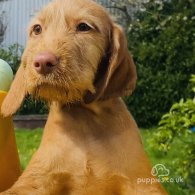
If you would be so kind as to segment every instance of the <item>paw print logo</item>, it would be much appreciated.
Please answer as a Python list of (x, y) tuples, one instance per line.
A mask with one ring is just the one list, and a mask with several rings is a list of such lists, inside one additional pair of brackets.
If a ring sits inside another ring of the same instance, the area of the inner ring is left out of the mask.
[(168, 176), (170, 172), (169, 169), (168, 169), (162, 164), (157, 164), (154, 166), (153, 167), (151, 171), (151, 173), (154, 177), (155, 176), (161, 177)]

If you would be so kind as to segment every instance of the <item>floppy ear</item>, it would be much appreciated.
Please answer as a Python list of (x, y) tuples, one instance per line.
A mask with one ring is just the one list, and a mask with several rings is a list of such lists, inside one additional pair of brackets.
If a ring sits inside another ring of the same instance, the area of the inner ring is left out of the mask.
[(127, 41), (124, 33), (121, 27), (115, 24), (114, 23), (112, 31), (112, 37), (110, 45), (107, 54), (103, 58), (98, 68), (95, 79), (94, 84), (96, 90), (95, 94), (88, 92), (84, 98), (84, 103), (89, 103), (95, 100), (102, 100), (110, 98), (123, 96), (130, 95), (133, 91), (136, 85), (137, 74), (136, 73), (136, 68), (131, 55), (128, 50)]
[(23, 65), (20, 65), (20, 66), (16, 74), (15, 78), (7, 95), (5, 98), (1, 107), (1, 112), (5, 117), (9, 116), (13, 114), (18, 110), (24, 99), (26, 94), (26, 87), (24, 69)]

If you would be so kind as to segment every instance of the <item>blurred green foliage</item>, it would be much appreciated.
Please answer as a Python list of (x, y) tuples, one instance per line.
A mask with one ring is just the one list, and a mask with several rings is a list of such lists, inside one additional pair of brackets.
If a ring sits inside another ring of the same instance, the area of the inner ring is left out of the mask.
[(34, 100), (29, 94), (25, 99), (21, 107), (18, 112), (18, 114), (24, 115), (33, 114), (47, 114), (48, 112), (48, 108), (47, 104), (43, 101), (39, 100)]
[(15, 74), (17, 70), (20, 63), (21, 53), (22, 55), (23, 49), (20, 45), (16, 44), (15, 44), (13, 45), (12, 45), (8, 48), (7, 49), (3, 48), (0, 48), (0, 59), (2, 59), (8, 63), (11, 67), (13, 71), (14, 75)]
[[(157, 136), (158, 132), (157, 127), (150, 129), (143, 129), (141, 132), (143, 139), (144, 143), (144, 147), (153, 165), (153, 166), (157, 164), (163, 164), (169, 171), (168, 179), (175, 179), (180, 178), (183, 180), (179, 180), (172, 182), (164, 182), (162, 183), (167, 191), (169, 195), (191, 195), (195, 194), (194, 187), (194, 177), (192, 174), (191, 176), (186, 178), (184, 175), (186, 174), (186, 170), (182, 168), (181, 164), (178, 164), (178, 160), (183, 160), (185, 164), (185, 159), (187, 159), (189, 154), (188, 153), (184, 153), (183, 147), (185, 147), (185, 144), (191, 142), (189, 143), (195, 142), (195, 133), (191, 133), (191, 136), (182, 137), (176, 136), (173, 140), (171, 144), (171, 146), (167, 152), (160, 150), (159, 149), (159, 144), (156, 143), (156, 139), (153, 139)], [(191, 172), (192, 173), (194, 169), (194, 163), (193, 165), (189, 167), (189, 168)], [(184, 170), (182, 172), (177, 170), (182, 170), (180, 169)]]
[(172, 161), (172, 167), (176, 167), (175, 168), (174, 172), (179, 175), (183, 177), (185, 182), (180, 184), (183, 189), (188, 189), (190, 193), (195, 193), (195, 187), (194, 183), (195, 179), (195, 141), (193, 136), (195, 128), (195, 75), (193, 75), (191, 81), (193, 84), (193, 90), (194, 96), (191, 100), (190, 98), (186, 100), (182, 99), (177, 103), (173, 104), (170, 110), (167, 114), (163, 115), (161, 121), (159, 122), (159, 126), (151, 144), (154, 148), (158, 148), (158, 152), (163, 152), (165, 155), (169, 153), (173, 145), (174, 139), (179, 139), (183, 142), (182, 147), (178, 148), (178, 153), (181, 154)]
[(125, 99), (129, 108), (132, 112), (138, 122), (139, 125), (143, 127), (150, 126), (155, 126), (158, 122), (163, 114), (167, 112), (172, 104), (182, 98), (184, 98), (190, 95), (190, 91), (188, 85), (188, 80), (191, 74), (195, 72), (195, 35), (194, 31), (195, 27), (195, 3), (191, 0), (174, 0), (166, 1), (149, 0), (144, 3), (145, 9), (137, 12), (135, 21), (128, 25), (127, 33), (129, 44), (129, 48), (132, 52), (137, 66), (138, 78), (137, 88), (132, 96)]

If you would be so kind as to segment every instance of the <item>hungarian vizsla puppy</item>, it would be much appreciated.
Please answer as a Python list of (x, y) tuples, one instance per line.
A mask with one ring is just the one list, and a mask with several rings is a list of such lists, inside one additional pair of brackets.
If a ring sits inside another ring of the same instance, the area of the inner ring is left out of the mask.
[(136, 70), (131, 56), (128, 51), (127, 42), (121, 27), (114, 23), (103, 8), (91, 0), (54, 0), (37, 15), (30, 26), (28, 42), (22, 58), (22, 61), (14, 81), (2, 107), (2, 113), (6, 116), (13, 114), (20, 106), (26, 94), (30, 94), (36, 98), (45, 99), (50, 105), (50, 112), (39, 149), (34, 155), (28, 166), (16, 183), (7, 191), (0, 194), (3, 195), (127, 195), (166, 194), (160, 184), (156, 182), (149, 184), (137, 182), (138, 178), (149, 178), (154, 179), (151, 173), (151, 167), (144, 150), (136, 123), (120, 97), (132, 93), (135, 87), (136, 81)]

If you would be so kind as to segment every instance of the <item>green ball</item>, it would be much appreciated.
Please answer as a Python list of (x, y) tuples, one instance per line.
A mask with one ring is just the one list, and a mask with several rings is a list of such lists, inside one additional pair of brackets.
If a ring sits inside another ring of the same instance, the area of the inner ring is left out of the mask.
[(0, 90), (3, 91), (8, 91), (13, 80), (13, 72), (11, 68), (8, 63), (1, 59), (0, 60)]

